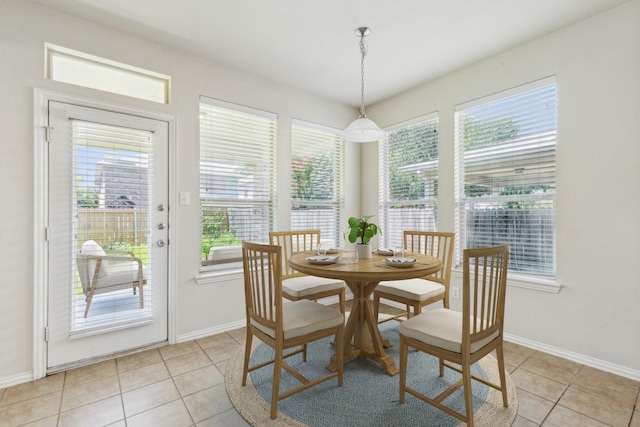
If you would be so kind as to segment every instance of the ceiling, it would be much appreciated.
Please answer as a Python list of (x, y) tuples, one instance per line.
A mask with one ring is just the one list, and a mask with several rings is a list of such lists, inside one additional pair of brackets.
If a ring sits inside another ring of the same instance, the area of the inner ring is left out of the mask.
[(353, 31), (360, 26), (371, 27), (371, 34), (365, 38), (368, 48), (365, 64), (365, 104), (371, 104), (515, 46), (622, 4), (629, 0), (271, 0), (30, 0), (35, 2), (209, 59), (215, 62), (262, 76), (270, 80), (354, 106), (360, 105), (360, 58), (359, 39)]

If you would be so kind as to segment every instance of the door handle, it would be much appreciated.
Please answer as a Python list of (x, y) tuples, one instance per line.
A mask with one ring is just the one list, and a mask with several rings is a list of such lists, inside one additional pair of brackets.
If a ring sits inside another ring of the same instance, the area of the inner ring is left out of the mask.
[(157, 246), (160, 247), (164, 247), (165, 245), (165, 241), (161, 239), (162, 240), (158, 240), (157, 242)]

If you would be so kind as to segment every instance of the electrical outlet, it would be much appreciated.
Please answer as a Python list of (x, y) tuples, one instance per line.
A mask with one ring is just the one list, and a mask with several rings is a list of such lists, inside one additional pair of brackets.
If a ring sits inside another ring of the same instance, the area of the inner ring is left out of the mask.
[(457, 287), (452, 287), (451, 290), (451, 297), (454, 299), (459, 299), (460, 297), (459, 292), (459, 288)]

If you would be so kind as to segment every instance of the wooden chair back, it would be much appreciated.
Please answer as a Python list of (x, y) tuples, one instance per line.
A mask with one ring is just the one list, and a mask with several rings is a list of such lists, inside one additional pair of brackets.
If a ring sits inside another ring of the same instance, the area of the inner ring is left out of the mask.
[(464, 250), (463, 261), (463, 328), (462, 353), (469, 352), (473, 343), (492, 336), (501, 336), (503, 332), (509, 246), (507, 243), (499, 246), (484, 248)]
[(268, 234), (272, 245), (276, 245), (281, 247), (283, 252), (281, 261), (282, 277), (283, 280), (299, 276), (304, 276), (304, 274), (292, 269), (287, 262), (288, 258), (295, 253), (300, 252), (310, 252), (315, 250), (320, 242), (320, 230), (311, 230), (272, 231)]
[(243, 241), (242, 248), (246, 311), (248, 321), (276, 331), (276, 336), (282, 337), (283, 325), (282, 314), (282, 291), (281, 272), (282, 252), (280, 246), (259, 244)]
[(447, 232), (424, 231), (404, 230), (404, 246), (406, 251), (411, 252), (424, 254), (436, 257), (444, 264), (442, 269), (426, 278), (432, 281), (438, 282), (445, 286), (447, 295), (445, 297), (448, 302), (448, 292), (453, 259), (453, 253), (455, 237), (455, 233)]

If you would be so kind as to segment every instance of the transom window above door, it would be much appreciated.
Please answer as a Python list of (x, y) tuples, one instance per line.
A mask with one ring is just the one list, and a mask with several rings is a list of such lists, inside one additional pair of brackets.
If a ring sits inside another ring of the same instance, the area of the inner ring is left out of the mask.
[(164, 104), (170, 104), (170, 88), (171, 78), (166, 75), (82, 52), (47, 43), (45, 47), (46, 55), (46, 77), (52, 80), (128, 96)]

